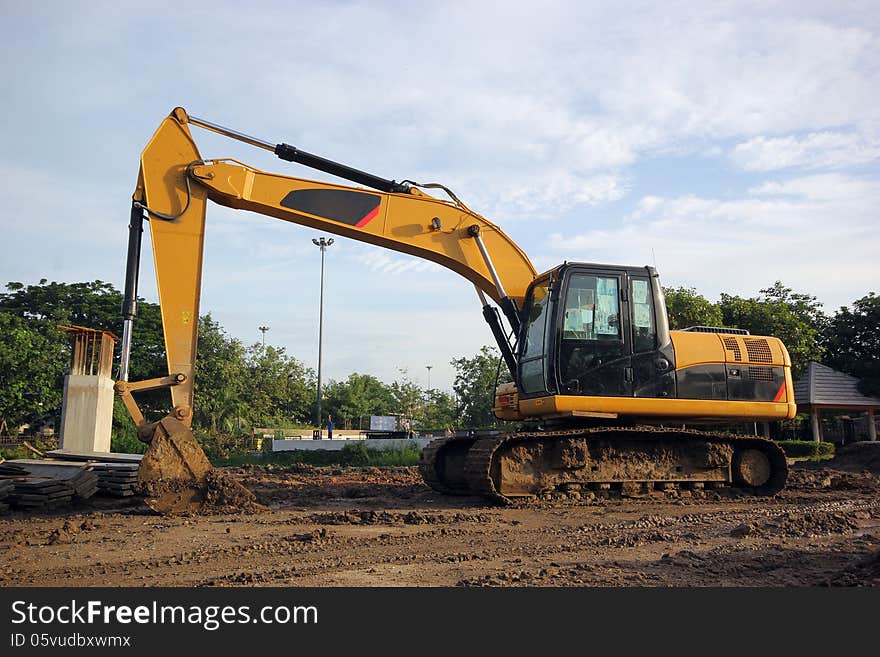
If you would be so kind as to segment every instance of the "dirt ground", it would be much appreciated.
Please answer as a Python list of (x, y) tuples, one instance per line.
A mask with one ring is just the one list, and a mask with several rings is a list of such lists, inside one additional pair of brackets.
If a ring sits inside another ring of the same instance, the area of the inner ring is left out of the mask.
[(157, 515), (136, 499), (122, 502), (93, 498), (86, 507), (53, 514), (0, 516), (0, 586), (719, 586), (847, 586), (880, 584), (880, 444), (847, 447), (832, 463), (793, 465), (787, 488), (774, 498), (732, 497), (708, 491), (639, 498), (550, 499), (511, 507), (492, 506), (478, 498), (444, 497), (423, 485), (415, 468), (335, 468), (251, 466), (225, 470), (255, 493), (267, 511), (170, 518)]

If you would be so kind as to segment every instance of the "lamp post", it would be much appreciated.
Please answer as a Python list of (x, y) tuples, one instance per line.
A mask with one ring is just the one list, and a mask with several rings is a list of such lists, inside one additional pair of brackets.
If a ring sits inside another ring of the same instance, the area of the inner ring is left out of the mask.
[(291, 409), (290, 388), (290, 384), (291, 380), (295, 375), (291, 372), (287, 374), (286, 381), (285, 393), (286, 399), (286, 415), (288, 420), (292, 419), (291, 418)]
[(431, 365), (426, 365), (427, 375), (427, 389), (429, 390), (431, 389), (430, 384), (430, 372), (433, 366)]
[(258, 330), (260, 330), (262, 334), (262, 346), (265, 347), (265, 335), (269, 328), (268, 326), (260, 326), (259, 325)]
[(320, 248), (321, 254), (320, 290), (319, 299), (319, 333), (318, 356), (317, 383), (317, 426), (320, 430), (322, 426), (321, 401), (322, 403), (321, 384), (322, 354), (323, 309), (323, 291), (324, 269), (324, 255), (328, 247), (333, 244), (334, 240), (332, 238), (326, 239), (323, 237), (311, 241)]

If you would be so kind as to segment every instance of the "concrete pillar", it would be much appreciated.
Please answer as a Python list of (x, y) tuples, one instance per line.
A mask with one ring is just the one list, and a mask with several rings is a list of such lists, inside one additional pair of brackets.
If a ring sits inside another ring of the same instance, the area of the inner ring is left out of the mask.
[(60, 448), (76, 452), (110, 452), (114, 395), (114, 381), (109, 376), (72, 374), (65, 377), (60, 434)]
[(869, 409), (867, 412), (868, 420), (868, 432), (870, 441), (877, 441), (877, 433), (876, 429), (875, 418), (873, 409)]
[(821, 426), (819, 420), (819, 410), (814, 407), (811, 410), (811, 422), (812, 436), (814, 441), (819, 442), (822, 440), (821, 430)]

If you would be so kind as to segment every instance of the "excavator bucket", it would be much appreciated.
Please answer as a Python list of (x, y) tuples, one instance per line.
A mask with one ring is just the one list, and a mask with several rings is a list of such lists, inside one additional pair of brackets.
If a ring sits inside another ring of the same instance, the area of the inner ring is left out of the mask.
[(227, 509), (246, 511), (263, 510), (262, 506), (256, 503), (254, 494), (229, 476), (214, 470), (189, 427), (177, 418), (178, 410), (155, 423), (146, 422), (131, 394), (132, 390), (151, 390), (177, 384), (182, 381), (179, 374), (130, 384), (125, 381), (117, 381), (114, 387), (138, 427), (139, 439), (150, 445), (142, 458), (138, 473), (138, 484), (147, 504), (155, 511), (164, 515), (183, 515)]
[(189, 428), (177, 419), (167, 416), (154, 425), (149, 447), (142, 460), (138, 474), (138, 481), (149, 506), (159, 513), (172, 515), (199, 512), (206, 501), (207, 488), (206, 477), (213, 468)]
[(150, 445), (141, 462), (138, 474), (138, 480), (148, 506), (162, 515), (180, 515), (200, 513), (208, 505), (226, 506), (235, 505), (253, 505), (254, 495), (231, 478), (216, 474), (189, 427), (173, 417), (168, 416), (154, 425)]

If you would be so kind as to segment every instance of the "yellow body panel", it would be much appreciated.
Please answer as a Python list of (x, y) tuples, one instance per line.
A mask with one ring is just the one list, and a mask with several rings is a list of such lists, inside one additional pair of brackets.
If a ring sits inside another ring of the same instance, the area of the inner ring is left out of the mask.
[[(201, 158), (187, 127), (172, 116), (164, 120), (142, 153), (139, 185), (134, 198), (152, 209), (172, 216), (186, 210), (177, 220), (165, 221), (154, 217), (149, 222), (165, 340), (169, 374), (185, 374), (184, 382), (170, 388), (173, 405), (187, 410), (192, 408), (194, 367), (196, 352), (207, 192), (194, 184), (187, 193), (186, 170), (188, 163)], [(181, 415), (181, 421), (188, 425), (191, 421), (191, 413)]]
[(558, 395), (519, 400), (520, 414), (525, 417), (562, 414), (569, 414), (574, 412), (613, 413), (621, 416), (644, 417), (658, 421), (662, 419), (677, 420), (705, 420), (709, 419), (763, 421), (778, 420), (795, 417), (796, 408), (794, 402), (784, 403), (656, 398), (569, 396)]
[(523, 419), (527, 417), (584, 413), (611, 413), (621, 416), (649, 418), (657, 422), (666, 419), (673, 421), (701, 420), (768, 421), (794, 418), (797, 406), (794, 401), (790, 357), (783, 343), (774, 337), (675, 331), (670, 331), (675, 353), (676, 371), (712, 364), (754, 365), (784, 368), (785, 386), (778, 401), (740, 401), (635, 397), (549, 396), (518, 401), (518, 414), (509, 407), (496, 409), (496, 414), (507, 419)]
[(725, 362), (725, 355), (723, 343), (717, 334), (692, 332), (670, 331), (670, 335), (675, 351), (676, 369), (682, 369), (696, 365)]
[[(675, 351), (676, 370), (679, 370), (696, 365), (719, 363), (730, 363), (751, 364), (790, 367), (791, 363), (787, 350), (779, 339), (773, 337), (676, 331), (669, 331)], [(762, 348), (766, 342), (767, 351), (761, 349), (761, 353), (767, 355), (767, 360), (753, 361), (749, 356), (749, 347), (756, 351), (756, 346)], [(735, 358), (738, 353), (740, 358)]]

